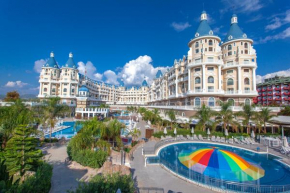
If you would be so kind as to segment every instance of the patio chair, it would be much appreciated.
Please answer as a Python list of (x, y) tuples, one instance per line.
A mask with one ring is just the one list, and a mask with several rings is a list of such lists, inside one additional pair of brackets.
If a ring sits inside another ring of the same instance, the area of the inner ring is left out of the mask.
[(238, 144), (242, 144), (240, 140), (236, 138), (233, 138), (234, 142)]
[(186, 138), (190, 140), (191, 139), (190, 135), (187, 135)]
[(286, 149), (288, 148), (284, 146), (282, 146), (280, 152), (281, 150), (281, 153), (286, 155), (290, 153), (290, 149)]
[(215, 142), (216, 140), (215, 136), (212, 136), (211, 139), (211, 141)]
[(245, 139), (240, 140), (243, 142), (241, 143), (247, 144), (251, 144)]
[(199, 134), (198, 137), (199, 140), (203, 141), (204, 140), (201, 134)]
[(225, 143), (226, 141), (224, 137), (221, 137), (221, 138), (220, 142)]
[(197, 134), (194, 134), (193, 139), (195, 140), (199, 140), (196, 135)]
[(231, 137), (229, 140), (228, 138), (228, 143), (233, 144), (234, 142), (234, 141)]

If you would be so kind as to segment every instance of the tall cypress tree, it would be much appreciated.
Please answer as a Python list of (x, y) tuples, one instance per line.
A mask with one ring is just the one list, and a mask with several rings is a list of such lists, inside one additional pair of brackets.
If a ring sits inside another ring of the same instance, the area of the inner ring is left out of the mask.
[(37, 141), (32, 135), (34, 133), (34, 129), (27, 125), (20, 125), (15, 128), (15, 132), (13, 137), (8, 141), (6, 146), (4, 155), (5, 159), (5, 164), (9, 173), (9, 175), (14, 177), (14, 179), (18, 179), (20, 176), (20, 180), (23, 181), (26, 173), (29, 171), (36, 171), (37, 167), (42, 163), (41, 157), (43, 156), (41, 150), (36, 149)]

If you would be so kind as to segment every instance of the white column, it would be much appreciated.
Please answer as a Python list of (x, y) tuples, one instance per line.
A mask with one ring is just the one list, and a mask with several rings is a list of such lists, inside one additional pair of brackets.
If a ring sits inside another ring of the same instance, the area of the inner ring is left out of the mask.
[(176, 75), (176, 98), (178, 95), (178, 75)]
[(202, 84), (203, 92), (206, 92), (206, 88), (205, 83), (206, 82), (205, 75), (205, 66), (203, 63), (202, 68)]
[(51, 91), (52, 87), (51, 89), (51, 83), (49, 81), (49, 87), (48, 91), (49, 91), (48, 95), (51, 96)]
[(40, 84), (39, 91), (39, 95), (42, 95), (43, 85), (42, 81)]
[(189, 67), (188, 72), (188, 91), (192, 90), (191, 89), (191, 70)]
[(218, 69), (218, 88), (220, 92), (222, 89), (222, 85), (221, 72), (221, 67), (219, 64)]
[(239, 65), (238, 70), (238, 93), (241, 93), (242, 92), (241, 83), (241, 68)]
[(253, 68), (253, 76), (252, 74), (253, 78), (252, 76), (253, 82), (252, 80), (253, 84), (253, 91), (256, 91), (256, 68)]

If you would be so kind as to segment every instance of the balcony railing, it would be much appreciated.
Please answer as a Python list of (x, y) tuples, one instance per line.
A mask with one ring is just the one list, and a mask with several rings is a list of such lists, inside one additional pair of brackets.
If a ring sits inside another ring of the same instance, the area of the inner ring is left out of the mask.
[(278, 89), (276, 86), (275, 91), (280, 91), (281, 90), (280, 86)]

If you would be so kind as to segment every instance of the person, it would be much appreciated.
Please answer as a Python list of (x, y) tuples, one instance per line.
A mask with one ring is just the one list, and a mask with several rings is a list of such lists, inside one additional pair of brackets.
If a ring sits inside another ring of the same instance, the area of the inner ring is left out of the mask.
[(260, 150), (260, 147), (257, 147), (257, 152), (261, 151)]

